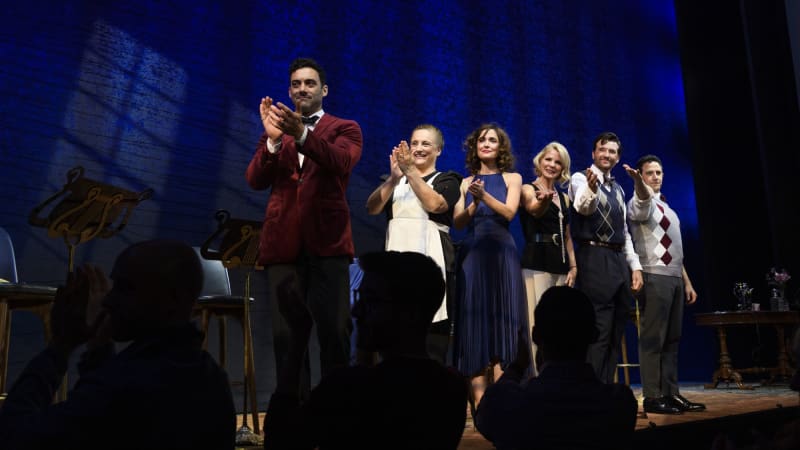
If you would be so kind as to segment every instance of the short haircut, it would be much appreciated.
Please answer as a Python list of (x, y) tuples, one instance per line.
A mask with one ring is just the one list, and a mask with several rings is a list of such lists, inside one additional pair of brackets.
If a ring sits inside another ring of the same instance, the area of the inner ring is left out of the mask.
[(618, 152), (621, 156), (623, 147), (620, 139), (615, 133), (611, 132), (603, 132), (598, 135), (593, 142), (592, 151), (596, 149), (598, 142), (602, 145), (608, 142), (613, 142), (618, 144)]
[(558, 153), (562, 164), (562, 173), (556, 183), (563, 185), (569, 182), (570, 178), (570, 170), (571, 160), (568, 151), (561, 143), (554, 141), (545, 146), (533, 159), (534, 169), (537, 176), (541, 176), (541, 160), (549, 150), (553, 150)]
[(477, 150), (479, 138), (489, 130), (493, 130), (497, 133), (498, 141), (497, 167), (502, 172), (510, 172), (514, 170), (514, 166), (515, 160), (512, 151), (511, 141), (506, 131), (497, 124), (493, 123), (487, 123), (480, 126), (471, 132), (467, 137), (463, 145), (466, 152), (466, 167), (473, 176), (478, 173), (481, 166), (481, 162), (478, 156)]
[(164, 288), (173, 289), (181, 296), (181, 300), (187, 302), (194, 302), (200, 295), (203, 285), (203, 272), (202, 265), (194, 249), (186, 243), (175, 240), (158, 239), (140, 242), (131, 245), (119, 255), (118, 260), (124, 257), (138, 256), (136, 262), (148, 264), (147, 272), (158, 278)]
[(420, 124), (412, 130), (412, 136), (415, 131), (420, 130), (428, 130), (434, 133), (438, 141), (437, 144), (440, 150), (443, 150), (444, 146), (444, 140), (442, 131), (437, 127), (431, 124)]
[(546, 344), (546, 353), (553, 359), (563, 359), (582, 358), (590, 344), (594, 342), (597, 336), (594, 307), (586, 294), (577, 289), (566, 286), (554, 286), (544, 292), (534, 312), (535, 323), (534, 330), (534, 336), (538, 335), (539, 341)]
[(662, 162), (659, 157), (651, 154), (643, 156), (636, 162), (636, 168), (641, 172), (643, 165), (647, 163), (653, 162), (657, 162), (661, 166), (663, 171), (663, 166)]
[(383, 251), (367, 253), (359, 257), (359, 264), (365, 275), (372, 273), (377, 275), (387, 283), (388, 297), (381, 300), (399, 305), (409, 306), (418, 309), (430, 322), (441, 304), (445, 294), (445, 284), (441, 268), (429, 257), (420, 253), (412, 252)]
[(291, 62), (289, 69), (289, 77), (296, 71), (302, 68), (311, 68), (315, 70), (319, 75), (321, 87), (326, 85), (326, 75), (325, 71), (321, 65), (316, 61), (310, 58), (301, 57), (296, 59)]

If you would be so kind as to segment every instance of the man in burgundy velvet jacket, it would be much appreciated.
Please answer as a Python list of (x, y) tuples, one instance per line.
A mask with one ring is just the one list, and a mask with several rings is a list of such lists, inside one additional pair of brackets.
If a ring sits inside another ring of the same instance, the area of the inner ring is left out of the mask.
[[(276, 290), (280, 282), (294, 275), (300, 281), (295, 285), (312, 313), (317, 329), (320, 346), (321, 371), (324, 376), (334, 367), (347, 364), (349, 360), (351, 322), (349, 310), (350, 306), (349, 265), (354, 254), (349, 210), (346, 195), (350, 174), (362, 153), (362, 136), (360, 126), (355, 121), (338, 118), (322, 110), (322, 102), (328, 91), (324, 69), (314, 60), (299, 57), (290, 66), (289, 95), (295, 110), (266, 96), (260, 103), (260, 114), (265, 131), (258, 143), (255, 154), (246, 171), (246, 179), (251, 187), (258, 190), (271, 189), (260, 239), (259, 263), (265, 266), (270, 299), (276, 366), (279, 373), (285, 363), (289, 336), (287, 324), (277, 309)], [(311, 391), (307, 356), (300, 386), (302, 399)]]

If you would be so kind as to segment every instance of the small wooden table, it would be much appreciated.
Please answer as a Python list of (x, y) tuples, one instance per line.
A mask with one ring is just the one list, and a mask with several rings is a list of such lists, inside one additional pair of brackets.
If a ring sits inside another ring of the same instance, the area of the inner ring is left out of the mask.
[[(779, 377), (790, 378), (793, 373), (786, 348), (784, 327), (800, 324), (800, 312), (794, 311), (728, 311), (724, 312), (704, 313), (695, 314), (696, 325), (716, 327), (720, 347), (719, 364), (713, 375), (712, 382), (704, 386), (710, 389), (716, 388), (720, 381), (730, 382), (734, 381), (740, 389), (753, 389), (753, 387), (743, 383), (741, 373), (769, 373), (772, 379)], [(726, 328), (733, 326), (756, 326), (758, 325), (769, 325), (775, 327), (777, 334), (777, 347), (778, 351), (777, 366), (768, 368), (757, 367), (734, 369), (728, 350)]]

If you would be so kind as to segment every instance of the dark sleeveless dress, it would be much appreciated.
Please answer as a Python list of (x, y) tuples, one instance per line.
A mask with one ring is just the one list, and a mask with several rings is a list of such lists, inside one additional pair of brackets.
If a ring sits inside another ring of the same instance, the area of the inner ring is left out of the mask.
[[(517, 330), (521, 327), (528, 330), (526, 295), (516, 245), (509, 231), (509, 222), (481, 202), (468, 227), (468, 234), (459, 248), (457, 282), (459, 303), (454, 351), (456, 365), (463, 375), (469, 376), (474, 375), (496, 358), (505, 363), (513, 361), (517, 351)], [(484, 189), (501, 202), (505, 202), (507, 190), (502, 174), (477, 175), (484, 183)], [(465, 206), (473, 202), (471, 194), (466, 193)]]

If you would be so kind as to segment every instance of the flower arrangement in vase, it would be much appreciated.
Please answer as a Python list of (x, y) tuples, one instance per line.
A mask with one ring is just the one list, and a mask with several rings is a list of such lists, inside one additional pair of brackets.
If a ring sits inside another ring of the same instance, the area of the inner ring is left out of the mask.
[(777, 311), (788, 311), (789, 309), (785, 296), (785, 290), (787, 282), (792, 278), (784, 269), (782, 269), (771, 267), (766, 275), (767, 284), (771, 291), (770, 300), (770, 309)]

